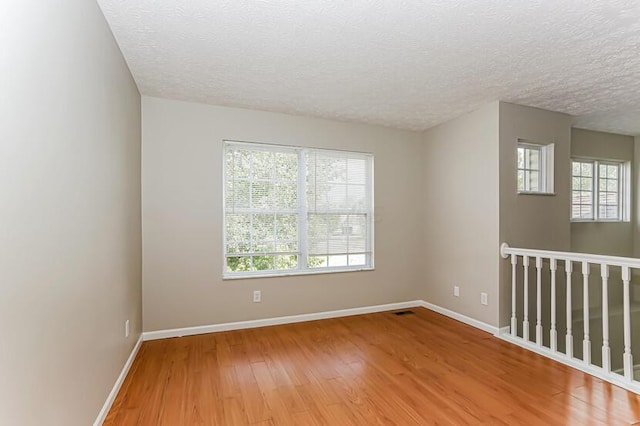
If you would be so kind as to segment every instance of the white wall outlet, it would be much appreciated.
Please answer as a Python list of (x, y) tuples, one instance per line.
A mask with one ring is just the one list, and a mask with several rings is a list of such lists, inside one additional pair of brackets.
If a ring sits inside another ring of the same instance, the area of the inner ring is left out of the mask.
[(482, 292), (481, 295), (481, 304), (484, 305), (488, 305), (488, 294), (484, 292)]
[(460, 295), (460, 290), (459, 286), (454, 286), (454, 290), (453, 293), (455, 297), (459, 297)]
[(130, 334), (130, 322), (131, 321), (127, 320), (125, 322), (125, 338), (128, 338)]
[(258, 303), (261, 302), (261, 291), (259, 290), (254, 290), (253, 295), (253, 301), (254, 303)]

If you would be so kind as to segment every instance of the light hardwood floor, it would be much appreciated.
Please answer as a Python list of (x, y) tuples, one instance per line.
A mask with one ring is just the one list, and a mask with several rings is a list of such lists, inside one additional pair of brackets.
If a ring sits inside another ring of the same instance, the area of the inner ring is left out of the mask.
[(466, 424), (501, 425), (543, 425), (634, 424), (640, 422), (640, 396), (500, 340), (488, 334), (423, 308), (412, 308), (413, 315), (398, 316), (388, 312), (262, 328), (144, 342), (104, 425), (368, 425), (385, 424), (408, 425), (462, 425)]

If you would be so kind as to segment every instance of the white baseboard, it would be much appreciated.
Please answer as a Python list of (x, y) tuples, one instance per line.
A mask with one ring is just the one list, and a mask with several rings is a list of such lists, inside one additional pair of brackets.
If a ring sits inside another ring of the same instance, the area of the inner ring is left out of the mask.
[(420, 306), (422, 306), (423, 301), (419, 300), (402, 302), (339, 310), (296, 315), (254, 320), (225, 323), (209, 325), (144, 332), (142, 336), (144, 341), (186, 336), (233, 330), (255, 328), (269, 326), (302, 322), (371, 313), (403, 309)]
[(475, 319), (456, 312), (439, 306), (425, 301), (420, 301), (420, 306), (424, 307), (428, 309), (436, 312), (474, 327), (492, 334), (497, 336), (499, 333), (499, 328)]
[(116, 381), (93, 425), (96, 426), (101, 426), (103, 423), (130, 369), (143, 341), (143, 337), (141, 335), (135, 345), (121, 372)]

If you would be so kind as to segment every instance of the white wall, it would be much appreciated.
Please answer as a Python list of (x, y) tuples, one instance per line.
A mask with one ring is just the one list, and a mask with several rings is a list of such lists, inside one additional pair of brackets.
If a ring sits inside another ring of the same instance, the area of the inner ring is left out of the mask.
[[(498, 158), (498, 102), (493, 102), (478, 110), (428, 130), (424, 135), (423, 160), (423, 187), (421, 196), (425, 216), (420, 225), (423, 233), (424, 251), (420, 262), (424, 271), (420, 280), (419, 298), (492, 325), (498, 326), (499, 201), (498, 196), (499, 175)], [(488, 292), (489, 306), (480, 305), (480, 292)], [(460, 297), (453, 297), (453, 285), (460, 286)]]
[[(143, 97), (143, 277), (144, 329), (148, 331), (331, 310), (411, 300), (416, 282), (426, 280), (419, 229), (424, 219), (421, 208), (421, 141), (419, 133), (280, 114)], [(375, 158), (375, 271), (269, 278), (222, 280), (222, 143), (224, 139), (238, 140), (372, 152)], [(262, 290), (262, 303), (252, 303), (253, 289)]]
[[(67, 0), (63, 2), (4, 0), (0, 5), (0, 233), (0, 425), (88, 425), (94, 421), (141, 331), (140, 160), (140, 97), (123, 58), (95, 1)], [(124, 319), (132, 320), (132, 337), (124, 338)]]

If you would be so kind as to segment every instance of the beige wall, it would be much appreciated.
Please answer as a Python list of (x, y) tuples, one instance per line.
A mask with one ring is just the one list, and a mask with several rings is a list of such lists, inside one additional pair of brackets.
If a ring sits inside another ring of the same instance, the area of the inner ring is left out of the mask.
[[(634, 232), (633, 221), (629, 222), (571, 222), (571, 251), (622, 256), (633, 256), (634, 250)], [(634, 137), (573, 128), (571, 139), (571, 157), (578, 157), (634, 162)]]
[[(144, 329), (148, 331), (331, 310), (410, 300), (414, 297), (414, 285), (427, 276), (422, 259), (420, 233), (416, 231), (423, 221), (419, 200), (422, 168), (420, 135), (413, 132), (257, 111), (229, 108), (143, 97), (143, 277)], [(222, 139), (228, 139), (373, 152), (375, 156), (375, 271), (269, 278), (222, 280)], [(262, 290), (262, 303), (252, 303), (252, 290)]]
[[(140, 96), (96, 2), (80, 0), (59, 2), (7, 0), (0, 7), (0, 85), (0, 330), (0, 425), (89, 425), (94, 421), (141, 332), (140, 159)], [(124, 339), (124, 320), (131, 319), (133, 335)]]
[[(570, 250), (570, 163), (571, 117), (564, 114), (502, 102), (500, 102), (499, 132), (500, 136), (500, 216), (500, 242), (506, 242), (513, 247), (532, 248), (565, 251)], [(526, 195), (517, 193), (516, 176), (516, 150), (518, 139), (524, 139), (534, 142), (555, 144), (554, 162), (555, 166), (555, 195)], [(510, 264), (508, 260), (502, 260), (500, 270), (500, 323), (502, 327), (508, 325), (511, 311), (510, 301), (511, 285)]]
[[(499, 259), (498, 218), (498, 102), (494, 102), (478, 110), (428, 130), (424, 135), (423, 158), (423, 189), (420, 197), (425, 211), (424, 219), (420, 225), (424, 236), (424, 250), (421, 263), (424, 272), (420, 280), (419, 298), (494, 326), (498, 326), (498, 263)], [(480, 292), (488, 292), (489, 306), (480, 305)], [(460, 297), (453, 297), (453, 285), (460, 286)]]

